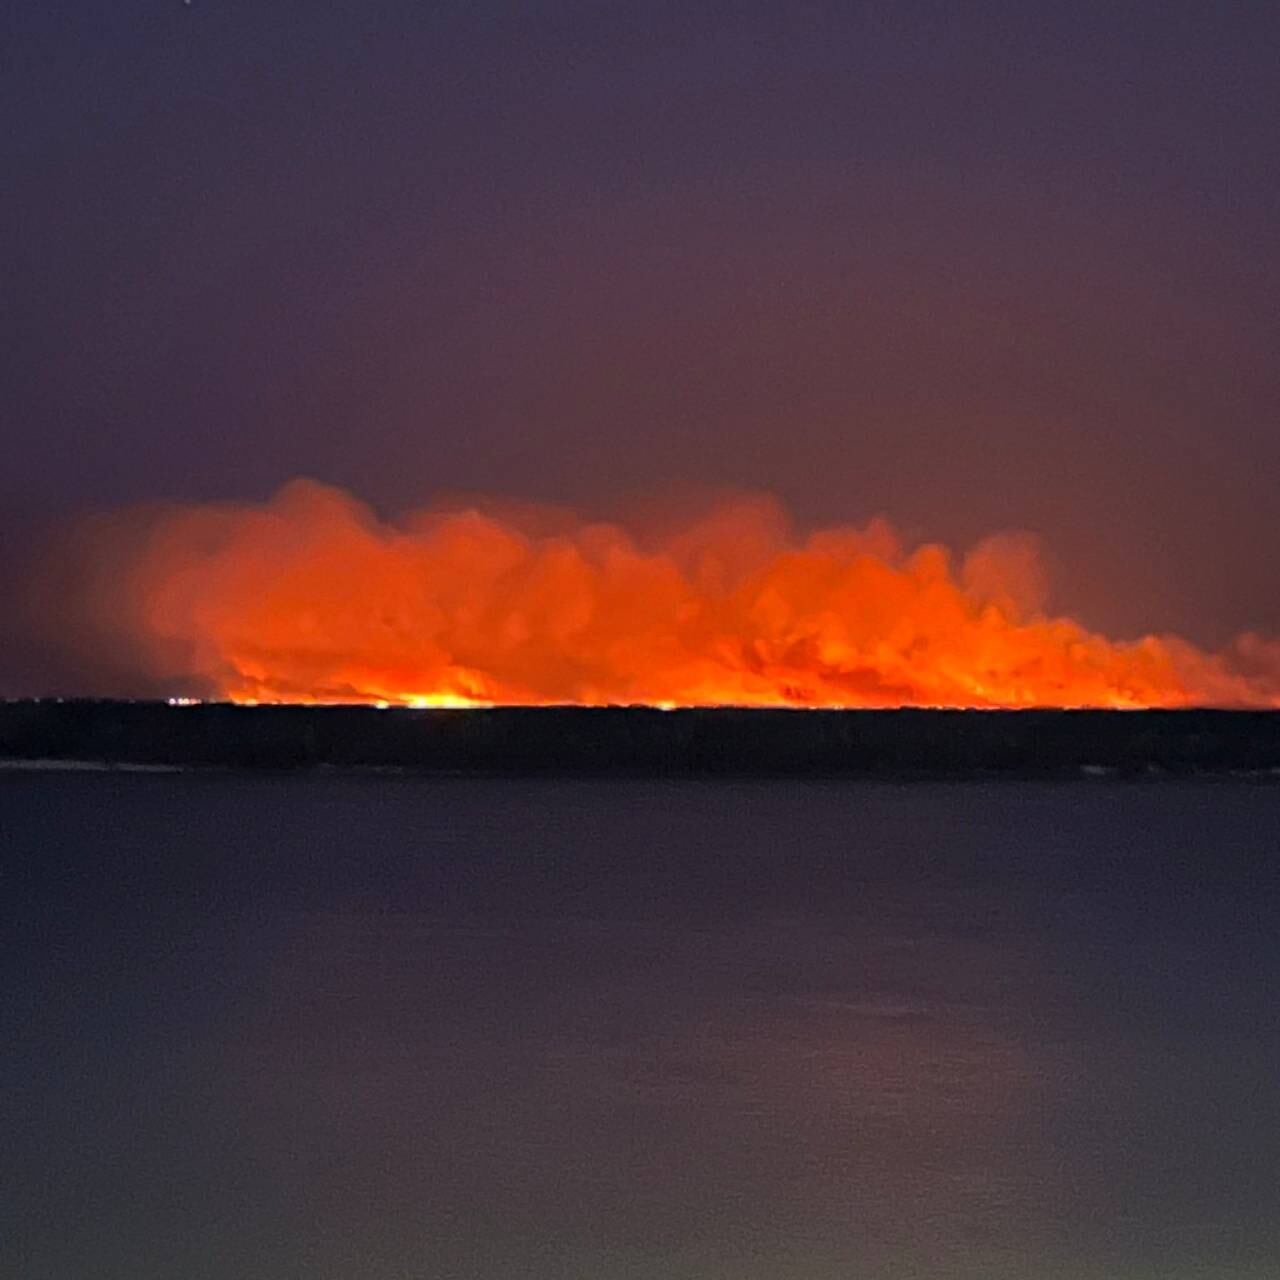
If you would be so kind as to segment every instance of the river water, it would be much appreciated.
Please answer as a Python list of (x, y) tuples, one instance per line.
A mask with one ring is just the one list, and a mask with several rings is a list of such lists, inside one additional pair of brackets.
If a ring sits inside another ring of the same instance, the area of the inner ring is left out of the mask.
[(871, 784), (605, 782), (36, 772), (0, 774), (0, 1135), (0, 1275), (39, 1278), (322, 1280), (896, 1280), (914, 1277), (1074, 1280), (1280, 1275), (1280, 787), (1241, 783)]

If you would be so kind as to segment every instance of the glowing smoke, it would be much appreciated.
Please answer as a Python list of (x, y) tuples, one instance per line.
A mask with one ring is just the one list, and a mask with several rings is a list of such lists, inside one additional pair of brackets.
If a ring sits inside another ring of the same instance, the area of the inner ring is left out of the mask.
[(972, 548), (956, 567), (941, 546), (906, 548), (885, 521), (794, 536), (779, 505), (767, 498), (737, 499), (655, 539), (642, 539), (615, 525), (472, 510), (427, 510), (390, 524), (341, 491), (299, 480), (265, 504), (161, 508), (104, 518), (81, 530), (57, 590), (59, 629), (117, 655), (156, 688), (241, 700), (283, 701), (722, 704), (825, 706), (1280, 706), (1280, 657), (1274, 644), (1247, 636), (1226, 654), (1211, 655), (1174, 636), (1115, 643), (1067, 618), (1044, 615), (1044, 577), (1033, 538), (999, 534)]

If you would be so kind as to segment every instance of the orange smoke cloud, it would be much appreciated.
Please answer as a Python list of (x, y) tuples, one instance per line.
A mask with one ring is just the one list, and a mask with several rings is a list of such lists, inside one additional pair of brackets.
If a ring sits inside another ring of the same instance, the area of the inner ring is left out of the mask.
[(809, 706), (1122, 707), (1280, 705), (1280, 657), (1274, 644), (1248, 636), (1225, 654), (1209, 654), (1174, 636), (1118, 643), (1044, 611), (1044, 579), (1033, 538), (1000, 534), (981, 542), (957, 563), (938, 545), (905, 548), (888, 523), (832, 528), (796, 538), (778, 504), (762, 497), (727, 503), (661, 538), (641, 539), (615, 525), (463, 510), (427, 510), (390, 524), (341, 491), (300, 480), (262, 506), (212, 505), (169, 509), (99, 522), (79, 544), (74, 613), (102, 642), (123, 650), (136, 670), (176, 691), (236, 700), (454, 705), (471, 703)]

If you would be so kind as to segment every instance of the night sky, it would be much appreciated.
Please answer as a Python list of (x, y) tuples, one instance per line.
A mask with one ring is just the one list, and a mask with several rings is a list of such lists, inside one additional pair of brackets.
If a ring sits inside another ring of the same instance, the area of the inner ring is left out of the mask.
[[(1033, 528), (1049, 545), (1057, 605), (1119, 635), (1174, 628), (1210, 645), (1246, 628), (1280, 632), (1275, 490), (1280, 471), (1280, 168), (1280, 5), (1256, 3), (842, 3), (452, 4), (202, 0), (123, 4), (8, 0), (3, 7), (0, 409), (0, 582), (14, 592), (36, 534), (78, 510), (150, 499), (262, 498), (295, 474), (340, 484), (392, 513), (447, 490), (508, 494), (608, 513), (655, 494), (768, 488), (805, 524), (889, 516), (910, 534), (962, 545), (995, 528)], [(0, 659), (0, 693), (37, 682), (40, 656), (10, 620)]]

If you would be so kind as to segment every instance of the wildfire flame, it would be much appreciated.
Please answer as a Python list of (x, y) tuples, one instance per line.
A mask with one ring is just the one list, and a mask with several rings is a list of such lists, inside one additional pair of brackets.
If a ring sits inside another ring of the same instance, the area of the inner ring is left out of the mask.
[(764, 497), (730, 502), (657, 539), (642, 539), (615, 525), (571, 520), (550, 528), (535, 519), (465, 510), (426, 510), (389, 524), (342, 491), (298, 480), (263, 505), (203, 505), (154, 511), (143, 521), (106, 520), (81, 544), (78, 607), (101, 635), (121, 642), (140, 671), (186, 693), (245, 702), (349, 702), (422, 707), (554, 703), (832, 707), (1071, 707), (1280, 706), (1280, 648), (1249, 636), (1219, 655), (1168, 635), (1118, 643), (1043, 610), (1043, 580), (1033, 538), (997, 534), (955, 562), (939, 545), (906, 548), (886, 521), (793, 536), (779, 505)]

